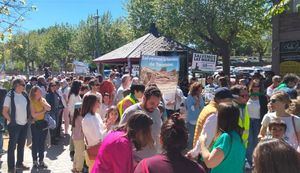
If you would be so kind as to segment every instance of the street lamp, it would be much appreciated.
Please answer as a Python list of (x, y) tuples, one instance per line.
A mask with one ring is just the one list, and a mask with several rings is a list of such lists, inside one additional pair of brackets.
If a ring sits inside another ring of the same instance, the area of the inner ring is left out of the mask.
[[(98, 58), (100, 54), (99, 45), (99, 21), (98, 8), (95, 16), (93, 16), (93, 18), (96, 22), (96, 47), (95, 54), (95, 58)], [(103, 69), (104, 71), (103, 66), (103, 65), (101, 62), (98, 67), (98, 72), (103, 75)]]

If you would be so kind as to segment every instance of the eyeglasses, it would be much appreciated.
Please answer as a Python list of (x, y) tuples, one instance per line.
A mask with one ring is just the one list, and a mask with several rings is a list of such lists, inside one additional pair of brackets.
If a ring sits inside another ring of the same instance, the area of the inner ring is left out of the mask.
[(269, 103), (270, 102), (271, 103), (275, 103), (279, 100), (275, 99), (270, 99)]

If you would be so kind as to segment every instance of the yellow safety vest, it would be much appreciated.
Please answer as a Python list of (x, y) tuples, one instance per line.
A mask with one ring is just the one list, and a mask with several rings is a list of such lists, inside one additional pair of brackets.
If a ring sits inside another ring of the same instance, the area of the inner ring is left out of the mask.
[(242, 139), (245, 147), (247, 148), (248, 142), (249, 133), (250, 125), (250, 116), (248, 111), (248, 107), (246, 105), (244, 112), (245, 110), (244, 120), (241, 119), (241, 115), (239, 118), (238, 126), (239, 125), (242, 129), (243, 127), (243, 130)]
[(123, 110), (123, 106), (125, 101), (129, 100), (132, 104), (132, 105), (137, 103), (137, 102), (132, 96), (131, 98), (131, 94), (128, 95), (124, 98), (117, 104), (117, 108), (119, 112), (120, 117), (122, 118), (122, 116), (125, 110)]

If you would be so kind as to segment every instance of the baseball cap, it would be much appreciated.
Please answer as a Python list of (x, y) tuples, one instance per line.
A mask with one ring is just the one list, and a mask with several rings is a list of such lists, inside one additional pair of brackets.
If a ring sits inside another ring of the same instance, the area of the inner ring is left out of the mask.
[(215, 98), (218, 99), (233, 98), (231, 91), (227, 88), (225, 87), (219, 87), (221, 88), (217, 88), (215, 91)]

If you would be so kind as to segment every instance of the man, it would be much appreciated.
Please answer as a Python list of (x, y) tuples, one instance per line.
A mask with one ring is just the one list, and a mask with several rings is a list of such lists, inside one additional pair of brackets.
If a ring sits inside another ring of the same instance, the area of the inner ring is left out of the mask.
[[(20, 79), (14, 79), (12, 83), (13, 89), (7, 93), (3, 106), (3, 115), (8, 122), (9, 141), (8, 148), (7, 158), (8, 166), (8, 172), (15, 172), (15, 169), (29, 170), (29, 167), (23, 166), (24, 151), (24, 147), (26, 138), (28, 125), (26, 124), (31, 116), (30, 111), (30, 103), (27, 94), (24, 92), (25, 88), (25, 84), (24, 80)], [(17, 161), (15, 165), (15, 156), (14, 154), (15, 150), (17, 144)]]
[(277, 75), (276, 75), (272, 77), (272, 84), (267, 88), (267, 92), (266, 93), (269, 98), (270, 98), (273, 93), (274, 89), (278, 87), (280, 83), (281, 79), (281, 77)]
[(216, 135), (217, 131), (217, 108), (218, 104), (222, 103), (231, 102), (233, 97), (229, 89), (225, 87), (222, 87), (215, 90), (215, 94), (214, 99), (210, 101), (208, 105), (204, 107), (199, 116), (197, 122), (195, 130), (194, 139), (194, 143), (193, 141), (194, 148), (190, 151), (188, 152), (188, 156), (194, 158), (196, 158), (200, 153), (200, 147), (199, 138), (201, 134), (205, 134), (207, 135), (206, 146), (208, 147), (212, 144), (213, 140)]
[(249, 133), (250, 123), (250, 116), (246, 105), (249, 98), (249, 94), (247, 88), (247, 87), (240, 85), (235, 85), (230, 88), (232, 95), (233, 93), (234, 100), (233, 100), (235, 104), (239, 107), (240, 111), (239, 125), (243, 130), (242, 139), (246, 148), (247, 148), (248, 142)]
[(32, 87), (36, 85), (38, 80), (37, 81), (37, 77), (33, 76), (29, 79), (31, 80), (27, 83), (25, 89), (26, 87), (26, 91), (28, 95)]
[(142, 98), (143, 94), (145, 90), (145, 86), (142, 84), (134, 84), (130, 86), (130, 94), (128, 95), (117, 104), (118, 112), (119, 110), (119, 115), (121, 116), (126, 109), (132, 105), (133, 105), (139, 102), (139, 99)]
[(183, 104), (185, 100), (185, 98), (182, 91), (179, 87), (180, 86), (177, 86), (175, 96), (174, 98), (163, 97), (165, 105), (166, 113), (167, 113), (167, 117), (170, 117), (173, 113), (178, 112), (180, 112), (180, 108), (181, 104)]
[(127, 108), (123, 114), (121, 119), (120, 124), (125, 124), (132, 115), (138, 110), (142, 110), (153, 119), (153, 124), (151, 128), (151, 131), (152, 137), (154, 141), (154, 147), (152, 146), (148, 146), (139, 151), (135, 152), (135, 156), (137, 160), (141, 160), (145, 158), (150, 157), (158, 153), (160, 149), (160, 139), (159, 139), (162, 122), (158, 106), (160, 102), (162, 95), (161, 91), (156, 87), (155, 86), (151, 86), (147, 87), (143, 95), (142, 102), (133, 105)]
[(124, 97), (123, 96), (123, 91), (127, 89), (129, 89), (131, 82), (131, 76), (127, 74), (125, 75), (123, 75), (121, 81), (121, 86), (118, 88), (117, 93), (115, 99), (115, 104), (118, 104), (120, 100), (121, 101)]

